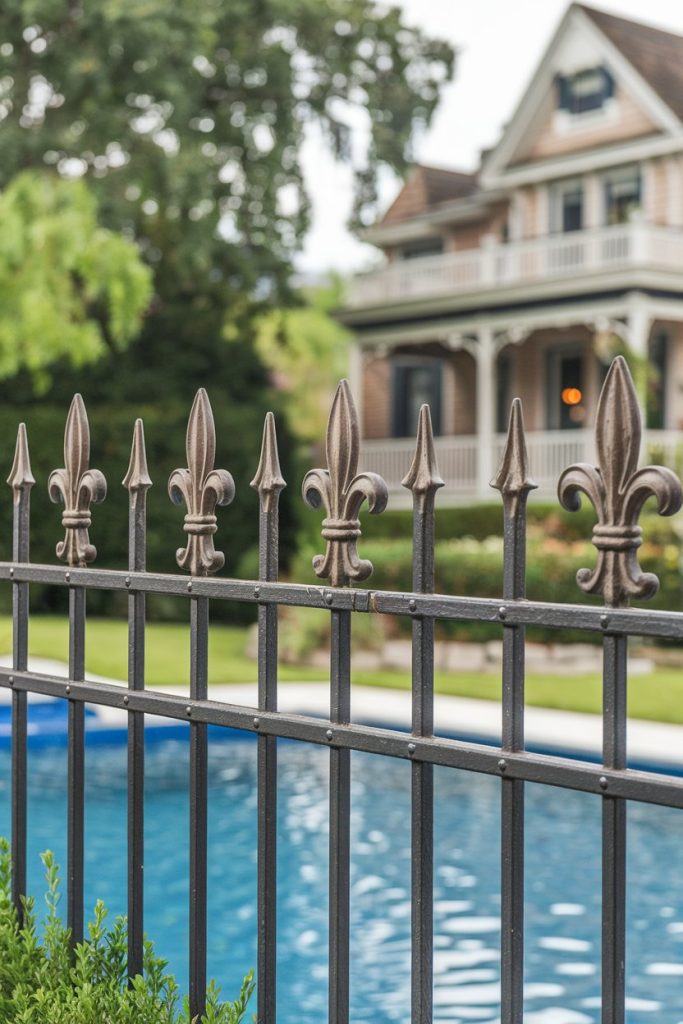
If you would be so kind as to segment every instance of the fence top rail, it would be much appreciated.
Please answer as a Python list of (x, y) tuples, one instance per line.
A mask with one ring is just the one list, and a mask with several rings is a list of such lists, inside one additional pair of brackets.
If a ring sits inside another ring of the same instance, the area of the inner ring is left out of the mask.
[(611, 608), (604, 605), (587, 606), (522, 599), (482, 598), (432, 593), (375, 590), (360, 588), (334, 588), (329, 586), (226, 578), (184, 577), (178, 575), (105, 569), (77, 568), (67, 570), (54, 566), (28, 563), (0, 562), (0, 579), (20, 583), (43, 583), (58, 586), (77, 587), (133, 593), (153, 593), (184, 597), (201, 597), (264, 605), (276, 605), (404, 616), (411, 618), (426, 618), (575, 629), (606, 634), (645, 636), (683, 640), (683, 612), (632, 608)]

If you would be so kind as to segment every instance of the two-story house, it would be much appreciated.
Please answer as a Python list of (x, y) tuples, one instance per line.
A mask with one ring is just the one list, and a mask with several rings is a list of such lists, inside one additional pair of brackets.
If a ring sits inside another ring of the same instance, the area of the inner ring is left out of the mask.
[(365, 237), (384, 252), (384, 266), (355, 278), (342, 317), (356, 337), (352, 384), (359, 399), (366, 467), (385, 474), (396, 504), (410, 499), (399, 483), (410, 462), (420, 403), (430, 402), (447, 502), (492, 497), (489, 484), (498, 463), (511, 397), (522, 397), (533, 473), (547, 497), (565, 465), (592, 458), (592, 430), (597, 398), (608, 360), (621, 346), (634, 354), (648, 421), (647, 443), (664, 462), (673, 460), (683, 425), (683, 37), (575, 3), (568, 9), (503, 134), (474, 174), (416, 166), (392, 206)]

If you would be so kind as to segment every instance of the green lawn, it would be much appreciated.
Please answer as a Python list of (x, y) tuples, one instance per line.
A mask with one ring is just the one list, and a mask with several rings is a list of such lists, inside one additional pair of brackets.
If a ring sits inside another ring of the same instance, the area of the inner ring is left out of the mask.
[[(146, 632), (146, 683), (151, 689), (189, 681), (189, 629), (185, 625), (150, 623)], [(631, 679), (629, 690), (629, 714), (633, 717), (683, 724), (683, 672), (667, 669)], [(526, 695), (528, 704), (547, 707), (597, 713), (601, 706), (601, 689), (599, 676), (549, 677), (530, 674), (527, 678)], [(209, 679), (212, 684), (256, 681), (256, 663), (244, 655), (245, 635), (243, 629), (216, 624), (211, 628), (209, 646)], [(127, 669), (127, 627), (125, 621), (88, 619), (86, 665), (88, 672), (125, 680)], [(33, 617), (30, 629), (30, 652), (35, 655), (67, 661), (68, 627), (65, 617)], [(462, 696), (498, 700), (500, 696), (500, 680), (497, 674), (463, 673), (436, 674), (436, 688), (438, 692)], [(354, 672), (353, 681), (360, 684), (407, 689), (411, 686), (408, 667), (406, 671)], [(326, 676), (322, 669), (288, 665), (280, 667), (280, 679), (284, 681), (322, 681)], [(11, 620), (0, 616), (0, 653), (11, 651)]]

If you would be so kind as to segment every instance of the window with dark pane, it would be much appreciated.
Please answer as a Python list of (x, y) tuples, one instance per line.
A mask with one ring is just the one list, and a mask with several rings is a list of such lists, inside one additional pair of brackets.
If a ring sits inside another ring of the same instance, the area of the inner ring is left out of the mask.
[(426, 360), (398, 361), (394, 363), (393, 372), (392, 431), (394, 436), (399, 437), (411, 436), (415, 433), (420, 408), (425, 403), (430, 406), (434, 433), (438, 435), (441, 431), (441, 397), (442, 365), (439, 359)]
[(650, 345), (649, 371), (647, 389), (646, 422), (649, 429), (664, 429), (666, 425), (666, 381), (668, 346), (668, 337), (666, 332), (660, 332), (652, 338)]
[(572, 114), (580, 114), (601, 109), (607, 100), (614, 96), (614, 81), (609, 71), (603, 67), (597, 67), (583, 70), (567, 76), (558, 76), (557, 83), (558, 107)]
[(608, 225), (619, 224), (628, 222), (634, 212), (641, 207), (641, 176), (638, 168), (630, 168), (608, 177), (605, 182), (605, 220)]
[(496, 369), (496, 429), (499, 434), (507, 431), (511, 400), (511, 356), (509, 352), (502, 352), (498, 357)]

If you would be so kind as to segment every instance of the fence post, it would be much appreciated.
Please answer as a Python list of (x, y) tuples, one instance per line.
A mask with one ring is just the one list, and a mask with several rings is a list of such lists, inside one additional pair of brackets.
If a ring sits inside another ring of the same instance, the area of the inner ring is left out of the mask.
[[(522, 780), (507, 778), (503, 775), (501, 785), (501, 1024), (523, 1024), (524, 932), (524, 784)], [(516, 398), (512, 404), (506, 445), (499, 471), (491, 485), (501, 492), (504, 510), (504, 561), (503, 600), (524, 599), (526, 591), (526, 508), (529, 491), (536, 487), (530, 476), (521, 402)], [(502, 723), (502, 752), (516, 752), (524, 749), (525, 632), (523, 625), (503, 625)], [(503, 757), (500, 763), (501, 772), (505, 771), (506, 763)], [(501, 607), (500, 616), (505, 622), (505, 609)]]
[[(235, 494), (233, 478), (227, 471), (214, 469), (216, 437), (213, 416), (206, 390), (200, 389), (197, 393), (189, 416), (186, 438), (187, 467), (173, 470), (168, 483), (169, 496), (175, 504), (185, 503), (187, 510), (184, 519), (186, 546), (175, 551), (177, 564), (195, 577), (203, 577), (219, 570), (224, 565), (224, 554), (214, 549), (213, 537), (216, 531), (215, 507), (229, 505)], [(208, 741), (206, 724), (191, 720), (192, 704), (186, 711), (190, 720), (189, 815), (190, 867), (190, 895), (189, 1006), (191, 1019), (203, 1016), (206, 1002), (208, 774)], [(208, 685), (208, 647), (209, 599), (192, 593), (193, 584), (191, 578), (186, 586), (190, 597), (190, 697), (193, 702), (206, 700)]]
[[(12, 818), (11, 835), (12, 899), (20, 924), (23, 920), (22, 897), (26, 895), (27, 827), (27, 692), (22, 690), (12, 690)], [(31, 470), (25, 424), (21, 423), (18, 429), (13, 465), (7, 482), (13, 491), (13, 526), (12, 559), (17, 562), (29, 562), (30, 506), (30, 492), (35, 483)], [(12, 666), (15, 671), (26, 671), (28, 664), (28, 583), (14, 581), (12, 590), (13, 652)]]
[[(371, 562), (359, 558), (355, 545), (361, 535), (359, 513), (365, 499), (371, 513), (381, 513), (387, 504), (387, 486), (380, 476), (373, 473), (357, 473), (360, 443), (358, 419), (348, 381), (342, 380), (337, 388), (329, 417), (326, 441), (327, 469), (315, 469), (306, 474), (302, 486), (303, 499), (313, 510), (324, 504), (328, 516), (323, 521), (322, 535), (326, 542), (325, 554), (314, 557), (313, 568), (319, 578), (329, 579), (333, 587), (348, 586), (352, 580), (366, 580), (372, 572)], [(330, 744), (329, 941), (329, 1024), (348, 1024), (349, 1010), (349, 875), (350, 851), (350, 750), (334, 745), (334, 728), (327, 731)], [(350, 670), (351, 614), (349, 609), (334, 609), (334, 591), (326, 593), (326, 602), (331, 608), (330, 678), (330, 724), (347, 725), (350, 718)]]
[[(128, 823), (128, 909), (127, 913), (128, 933), (128, 973), (130, 980), (143, 972), (144, 875), (144, 713), (129, 710), (128, 717), (127, 773), (128, 783), (127, 807)], [(129, 544), (128, 567), (131, 572), (144, 572), (146, 567), (146, 494), (152, 483), (148, 473), (142, 420), (138, 418), (135, 423), (129, 468), (122, 484), (129, 492)], [(145, 652), (145, 615), (146, 597), (145, 592), (137, 589), (128, 596), (128, 685), (131, 692), (144, 690)]]
[[(62, 525), (65, 530), (64, 540), (57, 545), (56, 554), (71, 567), (85, 567), (96, 558), (97, 550), (89, 541), (90, 504), (102, 502), (106, 495), (106, 481), (100, 470), (89, 469), (90, 437), (87, 415), (81, 395), (76, 393), (71, 404), (66, 424), (64, 440), (64, 467), (52, 472), (47, 483), (51, 501), (63, 504)], [(67, 830), (67, 921), (73, 948), (82, 941), (84, 920), (83, 890), (84, 886), (84, 804), (85, 704), (68, 696), (68, 741), (67, 761), (68, 785)], [(66, 571), (65, 580), (69, 586), (69, 682), (82, 682), (85, 678), (85, 648), (86, 588), (72, 582), (71, 572)], [(66, 694), (70, 695), (71, 687), (67, 683)]]
[[(411, 914), (412, 921), (411, 962), (411, 1024), (431, 1024), (433, 1005), (433, 855), (434, 833), (433, 806), (433, 765), (415, 761), (411, 767)], [(434, 589), (435, 494), (444, 485), (437, 464), (429, 406), (424, 404), (420, 409), (414, 459), (402, 483), (413, 494), (413, 590), (417, 593), (431, 593)], [(412, 735), (427, 738), (433, 734), (434, 678), (434, 618), (414, 615), (412, 626)]]
[[(612, 363), (601, 392), (596, 415), (596, 445), (599, 467), (581, 464), (566, 468), (557, 485), (561, 505), (574, 512), (580, 505), (580, 494), (585, 493), (594, 506), (599, 519), (593, 530), (593, 543), (599, 553), (595, 570), (580, 569), (576, 580), (584, 592), (602, 595), (608, 608), (628, 607), (631, 597), (651, 597), (660, 586), (656, 576), (641, 571), (636, 555), (643, 534), (638, 521), (644, 502), (655, 495), (659, 514), (672, 515), (682, 507), (683, 499), (680, 482), (672, 471), (657, 465), (638, 470), (642, 430), (636, 391), (626, 361), (618, 356)], [(624, 799), (608, 793), (608, 779), (603, 776), (602, 889), (602, 1024), (625, 1024), (626, 838), (626, 808)], [(601, 617), (605, 633), (603, 645), (603, 764), (607, 769), (625, 770), (627, 762), (626, 732), (627, 710), (627, 635), (609, 633), (609, 614)]]
[[(277, 741), (274, 735), (259, 735), (257, 754), (258, 821), (257, 880), (257, 917), (258, 923), (257, 948), (257, 1024), (270, 1024), (276, 1020), (277, 838)], [(279, 556), (279, 494), (286, 485), (280, 469), (274, 418), (269, 411), (265, 421), (259, 466), (251, 485), (259, 494), (259, 581), (277, 581)], [(258, 707), (260, 711), (277, 711), (278, 618), (276, 605), (265, 603), (258, 606)]]

